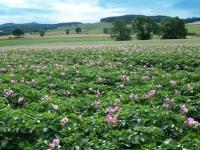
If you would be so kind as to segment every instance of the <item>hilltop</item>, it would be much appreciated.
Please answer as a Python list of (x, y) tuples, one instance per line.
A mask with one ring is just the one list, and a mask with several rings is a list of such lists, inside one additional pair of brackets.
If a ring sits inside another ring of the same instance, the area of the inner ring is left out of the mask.
[(37, 32), (41, 30), (45, 30), (56, 29), (63, 26), (74, 26), (82, 24), (81, 22), (71, 22), (65, 23), (49, 24), (42, 24), (34, 22), (30, 23), (21, 24), (11, 23), (7, 23), (0, 25), (0, 31), (2, 31), (1, 34), (2, 35), (10, 34), (14, 29), (19, 28), (24, 30), (22, 31), (29, 32)]
[[(103, 22), (113, 22), (117, 20), (124, 20), (129, 23), (135, 19), (135, 18), (140, 17), (145, 17), (145, 16), (145, 15), (125, 15), (123, 16), (118, 16), (102, 18), (100, 21)], [(147, 17), (150, 17), (157, 22), (159, 22), (163, 19), (167, 17), (170, 17), (168, 16), (156, 15), (158, 16), (146, 16)], [(190, 23), (200, 21), (200, 18), (196, 17), (193, 17), (191, 18), (182, 19), (187, 23)]]

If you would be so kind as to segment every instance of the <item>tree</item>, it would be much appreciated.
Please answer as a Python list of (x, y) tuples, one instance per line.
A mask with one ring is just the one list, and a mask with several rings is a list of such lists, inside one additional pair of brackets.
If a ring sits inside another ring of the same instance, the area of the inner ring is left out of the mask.
[(131, 34), (130, 36), (131, 32), (131, 28), (128, 27), (126, 22), (122, 20), (118, 20), (120, 21), (116, 21), (113, 23), (113, 27), (114, 26), (112, 30), (111, 37), (118, 41), (122, 41), (131, 40)]
[(156, 23), (151, 18), (147, 17), (139, 17), (135, 19), (132, 24), (133, 26), (133, 28), (137, 35), (137, 39), (142, 40), (148, 40), (152, 38), (153, 37), (153, 33), (156, 32), (156, 31), (158, 27)]
[(81, 33), (82, 29), (79, 27), (78, 26), (75, 30), (77, 34)]
[(18, 38), (23, 36), (24, 34), (23, 30), (19, 29), (14, 29), (12, 33), (14, 36)]
[(104, 34), (108, 34), (108, 28), (104, 28), (103, 31)]
[(65, 32), (66, 34), (70, 34), (70, 30), (68, 29), (66, 29)]
[(175, 18), (166, 18), (161, 21), (161, 29), (162, 39), (181, 39), (186, 38), (187, 32), (188, 32), (186, 28), (185, 29), (185, 24), (183, 20), (182, 20), (177, 17)]
[(42, 38), (45, 34), (45, 31), (40, 31), (39, 33)]

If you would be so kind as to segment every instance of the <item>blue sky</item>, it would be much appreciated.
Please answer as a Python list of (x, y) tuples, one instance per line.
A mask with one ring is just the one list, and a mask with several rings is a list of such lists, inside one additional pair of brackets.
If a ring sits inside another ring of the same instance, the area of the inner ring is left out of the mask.
[(195, 16), (200, 17), (200, 0), (0, 0), (0, 24), (8, 22), (20, 23), (33, 22), (47, 23), (70, 22), (74, 21), (89, 22), (98, 22), (101, 18), (109, 16), (115, 16), (129, 14), (157, 15), (161, 15), (178, 16), (183, 18)]

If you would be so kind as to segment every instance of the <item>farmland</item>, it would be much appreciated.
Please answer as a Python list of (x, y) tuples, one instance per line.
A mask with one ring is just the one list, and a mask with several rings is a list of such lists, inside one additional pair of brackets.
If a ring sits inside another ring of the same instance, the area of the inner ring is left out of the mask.
[(23, 149), (30, 150), (35, 149), (42, 150), (50, 148), (55, 149), (71, 150), (86, 149), (132, 149), (153, 150), (174, 149), (178, 150), (187, 149), (200, 149), (200, 141), (199, 137), (200, 131), (199, 123), (200, 119), (199, 113), (200, 89), (200, 56), (199, 39), (186, 39), (184, 40), (173, 40), (131, 41), (125, 42), (103, 41), (99, 42), (89, 41), (72, 42), (64, 45), (64, 41), (59, 43), (49, 41), (31, 48), (30, 43), (18, 45), (18, 50), (14, 47), (10, 48), (4, 47), (0, 52), (0, 138), (0, 149)]
[(200, 24), (199, 23), (197, 24), (188, 24), (187, 27), (188, 31), (194, 33), (200, 34)]
[[(200, 87), (200, 38), (192, 36), (188, 36), (184, 39), (161, 40), (159, 36), (155, 35), (152, 40), (137, 40), (134, 33), (131, 34), (132, 40), (128, 41), (116, 41), (111, 38), (109, 34), (103, 34), (103, 29), (112, 27), (112, 23), (94, 23), (90, 24), (80, 24), (82, 31), (79, 35), (75, 33), (76, 26), (67, 27), (71, 34), (65, 34), (66, 27), (61, 27), (47, 31), (44, 37), (40, 37), (39, 33), (26, 33), (24, 38), (14, 38), (11, 36), (0, 36), (0, 43), (0, 149), (4, 150), (21, 149), (29, 150), (60, 149), (64, 150), (93, 149), (107, 150), (124, 149), (153, 150), (174, 149), (178, 150), (187, 149), (200, 149), (200, 141), (199, 137), (200, 129), (199, 123), (200, 119), (199, 113)], [(198, 34), (199, 24), (187, 24), (187, 28), (189, 32)]]
[[(25, 34), (25, 38), (21, 39), (10, 39), (8, 38), (13, 36), (12, 35), (6, 36), (0, 36), (0, 49), (7, 47), (11, 48), (15, 47), (49, 47), (49, 45), (54, 47), (59, 45), (59, 47), (73, 46), (82, 45), (112, 45), (121, 42), (117, 42), (112, 39), (111, 39), (109, 34), (103, 34), (103, 29), (105, 28), (109, 29), (112, 28), (112, 23), (91, 23), (89, 24), (83, 24), (79, 25), (82, 29), (82, 33), (80, 34), (75, 34), (75, 26), (66, 27), (64, 26), (56, 29), (50, 30), (47, 31), (44, 37), (40, 37), (39, 33), (36, 33), (31, 35), (28, 33)], [(187, 24), (186, 27), (190, 33), (194, 33), (199, 34), (200, 32), (200, 25), (196, 23), (192, 23), (194, 24)], [(168, 44), (170, 42), (166, 42), (161, 40), (160, 41), (158, 36), (154, 36), (153, 41), (150, 42), (146, 41), (144, 43), (150, 43), (148, 44), (155, 43), (164, 43)], [(188, 40), (186, 40), (186, 43), (194, 44), (198, 44), (197, 39), (198, 41), (198, 38), (192, 37), (188, 37)], [(142, 42), (138, 41), (136, 41), (136, 37), (133, 33), (132, 36), (132, 40), (124, 43), (131, 44), (143, 43), (143, 41)], [(184, 40), (178, 40), (178, 42), (176, 41), (172, 43), (178, 43), (185, 44)], [(69, 35), (65, 34), (65, 29), (69, 29), (70, 33)]]
[(134, 0), (125, 1), (115, 0), (109, 1), (99, 0), (8, 0), (0, 0), (0, 127), (0, 150), (200, 150), (200, 15), (200, 1), (196, 0), (185, 1), (177, 0), (142, 0), (138, 1)]

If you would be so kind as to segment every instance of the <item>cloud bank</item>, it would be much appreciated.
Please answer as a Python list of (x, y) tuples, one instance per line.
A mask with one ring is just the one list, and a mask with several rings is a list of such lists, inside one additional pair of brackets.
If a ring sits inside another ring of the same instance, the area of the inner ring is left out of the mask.
[(98, 22), (101, 18), (111, 16), (115, 16), (129, 14), (157, 15), (179, 16), (184, 18), (187, 17), (197, 16), (197, 14), (200, 14), (200, 8), (196, 6), (200, 6), (200, 0), (161, 0), (157, 1), (153, 0), (131, 0), (127, 1), (115, 0), (110, 1), (106, 0), (0, 0), (0, 24), (8, 22), (23, 23), (30, 22), (52, 23), (77, 21), (84, 22)]

